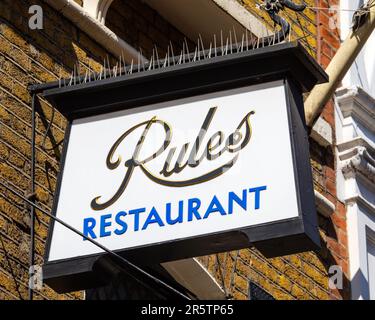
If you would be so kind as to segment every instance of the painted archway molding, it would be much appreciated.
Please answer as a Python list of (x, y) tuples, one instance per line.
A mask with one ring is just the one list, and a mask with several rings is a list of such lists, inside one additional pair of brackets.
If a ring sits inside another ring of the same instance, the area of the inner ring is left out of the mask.
[(110, 6), (114, 0), (84, 0), (83, 3), (83, 8), (94, 18), (98, 20), (102, 23), (104, 24), (107, 13)]

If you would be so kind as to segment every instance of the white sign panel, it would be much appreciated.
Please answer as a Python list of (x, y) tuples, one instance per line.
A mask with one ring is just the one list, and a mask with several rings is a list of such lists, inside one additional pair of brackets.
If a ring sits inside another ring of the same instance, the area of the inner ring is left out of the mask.
[[(73, 121), (57, 203), (56, 216), (112, 250), (125, 249), (205, 235), (299, 217), (298, 210), (285, 89), (282, 80), (268, 84), (252, 86), (142, 107)], [(48, 259), (52, 261), (99, 253), (101, 249), (55, 222)]]

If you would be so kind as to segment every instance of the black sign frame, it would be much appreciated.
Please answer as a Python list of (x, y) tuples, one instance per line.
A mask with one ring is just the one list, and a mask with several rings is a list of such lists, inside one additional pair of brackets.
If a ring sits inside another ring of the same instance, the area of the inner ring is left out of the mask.
[[(154, 244), (115, 252), (140, 266), (244, 248), (254, 245), (266, 256), (272, 257), (310, 250), (316, 250), (320, 245), (310, 162), (308, 136), (304, 113), (302, 93), (311, 90), (315, 84), (327, 81), (327, 75), (298, 42), (268, 47), (160, 69), (66, 87), (45, 90), (43, 94), (68, 120), (61, 163), (52, 212), (56, 214), (58, 200), (72, 121), (76, 119), (96, 115), (172, 100), (278, 80), (283, 80), (287, 105), (295, 177), (299, 216), (295, 218), (234, 230)], [(58, 292), (66, 292), (94, 287), (102, 282), (95, 271), (95, 264), (104, 254), (97, 254), (56, 261), (47, 261), (55, 221), (51, 220), (45, 253), (45, 263), (43, 269), (45, 282)]]

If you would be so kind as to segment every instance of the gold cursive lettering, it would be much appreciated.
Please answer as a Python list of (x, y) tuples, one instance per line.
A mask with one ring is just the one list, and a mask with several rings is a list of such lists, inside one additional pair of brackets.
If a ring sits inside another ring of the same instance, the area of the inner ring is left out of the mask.
[[(101, 196), (95, 197), (91, 203), (92, 210), (103, 210), (116, 202), (121, 196), (127, 187), (135, 168), (139, 167), (148, 178), (156, 183), (166, 186), (175, 187), (182, 187), (200, 183), (214, 179), (229, 170), (236, 162), (239, 155), (239, 151), (246, 147), (250, 140), (252, 135), (252, 130), (250, 118), (254, 111), (249, 112), (241, 121), (234, 132), (228, 136), (222, 149), (218, 151), (224, 141), (224, 133), (220, 131), (216, 132), (208, 141), (199, 159), (198, 154), (209, 126), (218, 107), (213, 107), (209, 111), (201, 127), (187, 160), (186, 160), (189, 143), (185, 143), (181, 148), (174, 166), (170, 163), (178, 147), (171, 147), (163, 167), (159, 174), (167, 178), (174, 174), (178, 174), (188, 166), (192, 168), (198, 167), (205, 158), (209, 161), (215, 160), (227, 151), (232, 154), (236, 153), (231, 160), (207, 173), (191, 179), (178, 181), (174, 180), (168, 180), (158, 177), (149, 170), (146, 165), (165, 151), (170, 145), (172, 137), (172, 130), (169, 124), (154, 117), (150, 120), (137, 124), (128, 130), (118, 138), (111, 148), (107, 156), (106, 163), (108, 169), (113, 170), (119, 167), (122, 160), (120, 155), (117, 159), (114, 159), (114, 154), (120, 145), (130, 133), (139, 128), (145, 127), (137, 143), (134, 151), (132, 157), (125, 162), (126, 172), (123, 180), (120, 186), (110, 200), (100, 203)], [(165, 133), (164, 141), (158, 150), (148, 157), (142, 160), (139, 159), (139, 155), (147, 136), (151, 126), (156, 124), (162, 126)], [(244, 126), (245, 133), (243, 137), (241, 131)]]

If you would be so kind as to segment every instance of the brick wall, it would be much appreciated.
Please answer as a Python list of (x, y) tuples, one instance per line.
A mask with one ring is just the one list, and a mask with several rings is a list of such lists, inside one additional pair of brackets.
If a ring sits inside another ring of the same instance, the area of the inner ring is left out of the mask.
[[(30, 193), (31, 183), (30, 177), (31, 159), (31, 97), (27, 89), (28, 84), (55, 81), (60, 76), (68, 78), (77, 63), (83, 74), (88, 68), (98, 71), (107, 56), (112, 62), (117, 59), (85, 34), (43, 2), (39, 0), (0, 0), (0, 179), (24, 195)], [(30, 209), (25, 203), (4, 188), (0, 187), (0, 300), (9, 299), (28, 299), (28, 261), (30, 237)], [(52, 107), (43, 99), (39, 99), (43, 115), (37, 115), (36, 148), (36, 184), (37, 204), (50, 211), (59, 165), (59, 158), (62, 146), (53, 149), (63, 138), (66, 121), (57, 111), (54, 116), (50, 135), (44, 136), (52, 115)], [(125, 2), (139, 21), (142, 14), (151, 14), (149, 24), (153, 22), (160, 28), (159, 34), (166, 28), (171, 31), (164, 35), (164, 43), (170, 36), (173, 41), (182, 36), (145, 5), (134, 0)], [(36, 264), (42, 264), (49, 219), (37, 212), (36, 231)], [(28, 29), (28, 8), (34, 4), (41, 5), (44, 11), (44, 30), (33, 30)], [(36, 292), (35, 299), (74, 299), (83, 297), (81, 293), (59, 295), (44, 285), (43, 290)], [(142, 37), (133, 38), (129, 35), (121, 34), (123, 39), (143, 48), (148, 54), (153, 48), (142, 43)], [(136, 29), (139, 35), (143, 34), (153, 38), (152, 28), (147, 25), (139, 24)], [(113, 24), (122, 26), (123, 18), (114, 16), (113, 10), (110, 10), (110, 20)], [(121, 5), (121, 1), (114, 1), (114, 7)]]
[[(44, 30), (32, 31), (27, 28), (28, 9), (31, 4), (41, 4), (41, 0), (0, 0), (0, 166), (2, 179), (24, 195), (30, 191), (30, 176), (31, 98), (27, 90), (28, 83), (54, 81), (60, 75), (67, 77), (78, 62), (82, 71), (88, 68), (98, 71), (103, 60), (108, 56), (112, 61), (116, 59), (67, 20), (43, 3), (44, 13)], [(199, 258), (223, 286), (229, 295), (237, 299), (247, 299), (249, 279), (254, 282), (278, 299), (339, 299), (348, 297), (348, 287), (343, 291), (331, 291), (328, 287), (327, 269), (333, 264), (339, 263), (347, 274), (346, 227), (344, 205), (336, 200), (334, 161), (333, 149), (323, 149), (311, 140), (311, 159), (316, 189), (337, 205), (337, 210), (330, 220), (319, 216), (322, 249), (319, 254), (309, 252), (271, 259), (267, 259), (254, 248)], [(27, 299), (29, 233), (29, 208), (18, 198), (0, 187), (0, 299)], [(162, 55), (170, 40), (175, 48), (179, 48), (184, 36), (153, 10), (140, 1), (134, 0), (123, 1), (115, 0), (107, 15), (106, 24), (122, 38), (136, 48), (140, 47), (146, 56), (150, 56), (155, 44)], [(44, 135), (52, 115), (51, 106), (41, 98), (42, 115), (37, 116), (37, 153), (36, 184), (38, 205), (50, 210), (58, 170), (60, 146), (54, 149), (54, 145), (61, 141), (66, 123), (60, 114), (55, 114), (51, 129), (52, 135)], [(337, 31), (328, 29), (329, 15), (326, 11), (308, 9), (297, 17), (292, 11), (285, 15), (293, 24), (293, 38), (301, 39), (310, 52), (325, 67), (339, 46)], [(37, 263), (41, 264), (49, 221), (39, 212), (36, 227)], [(83, 297), (78, 293), (58, 295), (44, 285), (43, 290), (35, 295), (37, 299), (71, 299)], [(239, 0), (249, 10), (265, 19), (265, 23), (271, 25), (267, 17), (255, 7), (256, 0)], [(333, 104), (329, 102), (322, 116), (333, 126)], [(305, 1), (311, 7), (328, 6), (328, 1)]]
[[(1, 178), (15, 189), (25, 195), (30, 192), (31, 144), (31, 98), (27, 89), (28, 84), (57, 80), (60, 75), (69, 76), (74, 64), (79, 63), (82, 68), (89, 67), (98, 70), (100, 63), (108, 53), (52, 9), (40, 1), (16, 0), (1, 0), (0, 5), (0, 162)], [(0, 188), (0, 299), (28, 299), (28, 261), (30, 237), (30, 228), (29, 207), (20, 199), (13, 195), (4, 188)], [(62, 140), (66, 123), (62, 116), (56, 112), (51, 130), (53, 139), (44, 136), (47, 124), (52, 115), (51, 106), (41, 98), (40, 102), (44, 117), (37, 116), (37, 133), (36, 184), (37, 204), (46, 209), (50, 210), (58, 169), (60, 148), (51, 151), (53, 144)], [(36, 245), (36, 264), (42, 264), (42, 259), (49, 220), (40, 213), (37, 213), (35, 247)], [(32, 31), (28, 27), (28, 9), (33, 4), (42, 5), (44, 10), (44, 29)], [(35, 299), (73, 299), (81, 297), (80, 292), (60, 296), (44, 285), (43, 290), (36, 292)]]
[[(311, 9), (311, 7), (316, 7), (315, 0), (304, 0), (308, 7), (302, 12), (297, 13), (288, 9), (279, 12), (279, 14), (289, 22), (291, 26), (291, 40), (299, 40), (305, 47), (312, 56), (316, 57), (316, 49), (318, 45), (316, 36), (317, 32), (317, 22), (316, 24), (317, 14), (316, 10)], [(258, 8), (264, 2), (261, 0), (236, 0), (254, 15), (263, 21), (270, 33), (274, 29), (274, 24), (265, 11)], [(295, 3), (300, 3), (302, 1), (294, 0)]]
[[(106, 26), (138, 50), (140, 50), (146, 58), (151, 58), (154, 49), (156, 58), (156, 49), (160, 59), (164, 58), (168, 47), (171, 43), (176, 55), (180, 53), (185, 36), (161, 17), (156, 11), (142, 2), (137, 0), (128, 0), (128, 1), (114, 0), (106, 16)], [(186, 39), (192, 49), (193, 45), (189, 39)]]

